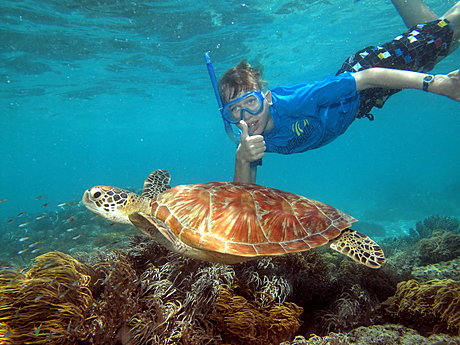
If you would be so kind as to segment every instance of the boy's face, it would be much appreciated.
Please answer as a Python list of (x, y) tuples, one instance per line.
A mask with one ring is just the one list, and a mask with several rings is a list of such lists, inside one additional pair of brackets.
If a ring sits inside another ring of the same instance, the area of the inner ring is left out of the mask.
[(269, 91), (264, 94), (257, 91), (252, 91), (248, 92), (242, 92), (232, 99), (224, 106), (225, 118), (231, 122), (236, 123), (243, 119), (247, 123), (249, 135), (262, 135), (265, 131), (270, 129), (271, 119), (270, 109), (269, 107), (272, 103), (271, 91)]

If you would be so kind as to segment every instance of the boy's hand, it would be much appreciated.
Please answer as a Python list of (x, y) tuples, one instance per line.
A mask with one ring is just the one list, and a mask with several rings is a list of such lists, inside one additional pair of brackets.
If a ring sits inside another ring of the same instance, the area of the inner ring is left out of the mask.
[(431, 92), (449, 97), (451, 99), (460, 102), (460, 70), (456, 70), (451, 72), (446, 75), (436, 75), (435, 78), (432, 89), (429, 89)]
[(259, 135), (250, 136), (248, 132), (248, 127), (247, 123), (243, 119), (237, 125), (242, 131), (240, 141), (236, 153), (236, 159), (242, 162), (252, 162), (256, 161), (260, 159), (264, 156), (266, 148), (263, 136)]

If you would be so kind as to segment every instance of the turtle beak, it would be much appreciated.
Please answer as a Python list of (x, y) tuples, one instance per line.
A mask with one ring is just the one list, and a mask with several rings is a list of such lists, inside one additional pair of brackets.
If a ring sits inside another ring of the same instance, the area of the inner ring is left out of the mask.
[(89, 189), (85, 191), (82, 198), (82, 202), (85, 206), (87, 208), (91, 211), (97, 213), (96, 208), (93, 201), (90, 198), (90, 191)]

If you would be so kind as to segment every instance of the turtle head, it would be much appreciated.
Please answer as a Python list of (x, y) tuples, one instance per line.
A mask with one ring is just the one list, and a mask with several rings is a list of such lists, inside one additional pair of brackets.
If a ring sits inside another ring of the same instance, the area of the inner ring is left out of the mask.
[(149, 200), (146, 198), (138, 195), (129, 191), (110, 186), (95, 186), (85, 191), (82, 200), (83, 204), (91, 211), (113, 222), (120, 223), (131, 224), (128, 217), (130, 213), (148, 210)]

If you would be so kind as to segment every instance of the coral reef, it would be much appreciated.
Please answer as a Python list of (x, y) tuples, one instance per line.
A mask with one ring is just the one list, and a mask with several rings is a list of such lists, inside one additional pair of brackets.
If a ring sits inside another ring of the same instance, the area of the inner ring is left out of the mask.
[(412, 276), (416, 278), (417, 280), (422, 282), (435, 279), (451, 279), (455, 280), (460, 281), (460, 257), (455, 259), (434, 264), (423, 266), (418, 267), (414, 267), (412, 271)]
[(460, 345), (460, 337), (451, 336), (444, 334), (437, 334), (426, 337), (422, 336), (415, 330), (396, 324), (386, 324), (384, 325), (376, 325), (365, 327), (359, 327), (347, 333), (331, 333), (326, 336), (322, 337), (316, 335), (312, 335), (307, 339), (302, 336), (297, 336), (291, 341), (284, 342), (279, 345)]
[(321, 337), (317, 335), (311, 335), (307, 340), (304, 336), (299, 336), (295, 337), (293, 341), (284, 342), (279, 345), (352, 345), (349, 341), (347, 336), (343, 334), (330, 333), (327, 336)]
[(460, 335), (460, 282), (447, 279), (441, 280), (434, 280), (421, 284), (415, 280), (404, 281), (398, 284), (396, 294), (388, 299), (383, 304), (387, 313), (400, 323), (409, 327), (415, 328), (423, 333), (430, 332), (448, 332), (452, 334)]
[(453, 217), (435, 215), (427, 218), (422, 221), (416, 223), (415, 229), (410, 229), (409, 232), (412, 238), (425, 238), (429, 237), (436, 231), (441, 230), (453, 232), (458, 231), (460, 225), (460, 221)]
[[(73, 255), (51, 252), (37, 257), (29, 269), (0, 269), (0, 344), (112, 344), (123, 345), (280, 344), (334, 345), (438, 344), (450, 344), (453, 338), (426, 338), (414, 331), (395, 325), (375, 326), (392, 320), (414, 328), (425, 335), (429, 332), (447, 332), (458, 335), (460, 327), (460, 282), (447, 279), (423, 282), (431, 278), (446, 278), (458, 279), (460, 250), (458, 226), (453, 218), (436, 216), (425, 219), (417, 228), (427, 236), (406, 237), (383, 242), (389, 253), (388, 263), (381, 269), (373, 270), (358, 264), (324, 246), (310, 251), (277, 257), (265, 258), (231, 266), (207, 263), (172, 253), (142, 235), (132, 235), (130, 244), (117, 251), (107, 249), (106, 245), (119, 235), (126, 237), (128, 230), (105, 225), (107, 236), (98, 236), (103, 230), (97, 219), (94, 225), (79, 224), (79, 231), (89, 231), (84, 240), (99, 238), (97, 249), (86, 242), (67, 250)], [(59, 215), (57, 228), (62, 231), (63, 226)], [(21, 241), (20, 245), (34, 241), (39, 238)], [(67, 209), (65, 216), (72, 220)]]
[(431, 264), (454, 259), (460, 256), (460, 234), (440, 230), (441, 231), (434, 231), (430, 237), (421, 239), (419, 243), (419, 264), (424, 265)]
[(384, 325), (375, 325), (368, 327), (360, 327), (353, 330), (346, 334), (350, 344), (357, 345), (437, 345), (456, 345), (460, 344), (460, 337), (455, 337), (443, 334), (430, 335), (428, 338), (421, 335), (415, 330), (400, 325), (392, 324), (386, 324)]
[(55, 344), (74, 343), (77, 339), (86, 340), (88, 336), (87, 329), (81, 327), (91, 316), (92, 305), (94, 301), (90, 287), (98, 279), (95, 271), (65, 254), (57, 252), (52, 252), (36, 258), (33, 267), (22, 271), (5, 270), (0, 272), (0, 323), (7, 325), (8, 332), (4, 333), (1, 340), (6, 344)]
[(290, 339), (295, 335), (300, 326), (300, 316), (303, 309), (292, 303), (271, 303), (265, 307), (252, 302), (241, 296), (236, 295), (225, 288), (221, 288), (218, 293), (218, 297), (214, 305), (214, 311), (210, 314), (210, 319), (216, 322), (217, 326), (221, 331), (224, 343), (249, 345), (264, 344), (278, 344), (282, 341)]
[(458, 225), (459, 221), (455, 218), (451, 217), (432, 216), (418, 223), (416, 227), (418, 231), (411, 229), (411, 235), (388, 239), (381, 245), (388, 256), (387, 265), (391, 265), (399, 274), (406, 274), (411, 272), (420, 271), (420, 267), (452, 260), (460, 257), (460, 234), (458, 231)]

